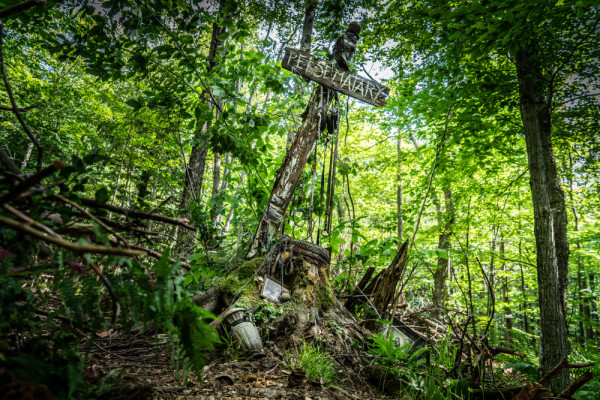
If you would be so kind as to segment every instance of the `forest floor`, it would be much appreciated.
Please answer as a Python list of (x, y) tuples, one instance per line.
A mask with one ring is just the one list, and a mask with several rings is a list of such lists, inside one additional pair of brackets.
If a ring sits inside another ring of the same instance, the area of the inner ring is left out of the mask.
[[(255, 399), (304, 400), (337, 399), (342, 400), (371, 399), (382, 398), (375, 389), (364, 382), (358, 382), (343, 378), (332, 385), (324, 386), (317, 382), (308, 382), (305, 378), (295, 383), (295, 387), (289, 387), (290, 376), (295, 373), (286, 363), (285, 357), (278, 356), (269, 349), (265, 350), (265, 357), (255, 360), (232, 360), (216, 350), (210, 354), (200, 381), (190, 372), (185, 386), (183, 375), (172, 362), (171, 345), (161, 337), (156, 338), (151, 332), (127, 333), (123, 331), (98, 332), (87, 354), (85, 375), (90, 383), (97, 382), (112, 371), (117, 372), (110, 388), (101, 398), (118, 400), (151, 399)], [(87, 338), (82, 337), (82, 351), (85, 355)]]

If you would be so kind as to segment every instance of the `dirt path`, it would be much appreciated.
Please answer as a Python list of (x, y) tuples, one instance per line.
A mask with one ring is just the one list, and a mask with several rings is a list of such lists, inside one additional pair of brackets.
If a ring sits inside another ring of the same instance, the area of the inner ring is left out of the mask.
[[(204, 368), (201, 383), (197, 380), (193, 373), (189, 373), (186, 386), (183, 375), (172, 362), (172, 349), (166, 338), (158, 337), (149, 333), (126, 334), (122, 332), (100, 332), (92, 344), (86, 359), (86, 378), (91, 382), (105, 378), (110, 371), (117, 371), (119, 378), (108, 393), (103, 394), (102, 399), (128, 400), (139, 399), (248, 399), (311, 400), (337, 399), (342, 400), (375, 399), (381, 398), (373, 388), (361, 382), (354, 382), (344, 377), (340, 366), (340, 380), (329, 386), (324, 386), (317, 382), (309, 382), (301, 377), (302, 373), (289, 368), (284, 357), (279, 357), (267, 350), (265, 357), (257, 360), (228, 360), (222, 354), (215, 352)], [(87, 341), (82, 340), (83, 347)], [(85, 347), (80, 350), (85, 353)]]

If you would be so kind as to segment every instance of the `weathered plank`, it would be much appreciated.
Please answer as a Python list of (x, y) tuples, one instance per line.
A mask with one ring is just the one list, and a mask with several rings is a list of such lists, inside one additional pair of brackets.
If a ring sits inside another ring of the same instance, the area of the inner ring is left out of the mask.
[(334, 97), (335, 92), (322, 85), (317, 85), (309, 104), (306, 116), (294, 141), (287, 153), (282, 165), (279, 170), (266, 209), (261, 218), (250, 248), (246, 256), (249, 260), (264, 248), (268, 247), (268, 243), (278, 236), (278, 232), (296, 187), (304, 169), (318, 135), (322, 118), (326, 118), (326, 113)]
[(304, 77), (317, 82), (334, 90), (341, 92), (364, 102), (377, 106), (385, 106), (390, 89), (376, 82), (340, 68), (333, 62), (317, 58), (307, 52), (287, 47), (282, 62), (282, 67)]

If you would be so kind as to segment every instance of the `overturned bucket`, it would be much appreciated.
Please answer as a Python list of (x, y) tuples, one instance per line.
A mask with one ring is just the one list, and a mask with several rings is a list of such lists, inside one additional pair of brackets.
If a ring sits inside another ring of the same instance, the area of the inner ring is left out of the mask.
[(239, 341), (243, 350), (249, 357), (254, 358), (259, 357), (263, 355), (263, 346), (257, 329), (253, 322), (252, 316), (250, 312), (243, 308), (233, 308), (224, 314), (222, 323), (225, 330), (229, 332), (230, 336), (235, 340)]

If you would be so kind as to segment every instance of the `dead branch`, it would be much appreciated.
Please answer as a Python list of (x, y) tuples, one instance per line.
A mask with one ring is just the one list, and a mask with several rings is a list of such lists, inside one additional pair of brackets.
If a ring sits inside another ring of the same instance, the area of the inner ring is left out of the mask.
[(569, 364), (567, 358), (565, 358), (549, 371), (541, 378), (539, 382), (541, 385), (545, 385), (549, 381), (562, 370), (565, 368), (583, 368), (595, 365), (593, 363), (581, 364)]
[[(399, 250), (390, 265), (375, 276), (367, 286), (366, 283), (370, 275), (364, 277), (354, 291), (356, 295), (362, 294), (365, 298), (351, 297), (346, 303), (346, 307), (352, 311), (353, 306), (361, 302), (363, 303), (368, 302), (370, 306), (376, 310), (380, 319), (386, 316), (389, 304), (393, 301), (398, 283), (401, 279), (405, 269), (408, 252), (408, 241), (406, 241)], [(375, 328), (376, 321), (370, 321), (367, 326), (370, 330)], [(370, 296), (373, 296), (372, 302), (368, 301)], [(367, 287), (362, 290), (360, 285)]]
[(25, 222), (36, 227), (41, 230), (52, 236), (58, 237), (58, 235), (51, 229), (47, 226), (39, 222), (34, 220), (25, 214), (11, 206), (7, 204), (4, 204), (3, 207), (14, 215), (21, 219)]
[(492, 389), (482, 389), (478, 388), (470, 390), (471, 398), (474, 399), (497, 400), (506, 400), (511, 399), (519, 393), (524, 389), (528, 387), (527, 385), (520, 385), (522, 386), (500, 387)]
[[(545, 390), (544, 385), (548, 382), (561, 371), (566, 368), (572, 369), (577, 368), (586, 368), (596, 365), (593, 363), (569, 363), (566, 357), (541, 378), (539, 382), (528, 385), (516, 396), (514, 400), (530, 400), (536, 398), (541, 390)], [(570, 396), (584, 384), (587, 380), (583, 381), (583, 380), (588, 378), (585, 374), (577, 380), (563, 392)], [(562, 392), (559, 398), (563, 398)], [(568, 399), (570, 397), (563, 397)], [(583, 382), (580, 382), (580, 378)]]
[[(155, 250), (149, 249), (137, 244), (127, 243), (130, 248), (142, 251), (149, 256), (154, 257), (152, 258), (158, 259), (162, 258), (163, 254)], [(187, 270), (191, 270), (191, 266), (187, 262), (179, 261), (182, 267)], [(169, 257), (169, 262), (174, 263), (178, 261), (170, 257)], [(110, 242), (116, 244), (116, 241), (113, 239), (109, 239)]]
[(147, 254), (143, 251), (132, 249), (124, 249), (108, 247), (97, 245), (79, 245), (75, 243), (67, 241), (59, 237), (52, 236), (44, 232), (41, 232), (28, 225), (18, 222), (6, 217), (0, 216), (0, 225), (4, 225), (12, 229), (25, 233), (67, 249), (78, 254), (89, 253), (113, 255), (132, 256)]
[[(26, 112), (32, 109), (34, 109), (42, 106), (40, 104), (36, 104), (38, 105), (35, 105), (24, 107), (17, 108), (17, 111), (22, 112)], [(14, 112), (14, 109), (11, 107), (4, 106), (0, 106), (0, 110), (5, 111), (9, 111)]]
[(129, 247), (129, 242), (125, 240), (125, 239), (103, 222), (101, 220), (90, 213), (80, 205), (70, 200), (59, 194), (54, 194), (53, 197), (66, 203), (70, 205), (75, 208), (81, 212), (87, 217), (94, 221), (109, 233), (113, 234), (121, 243), (124, 247)]
[(360, 294), (368, 283), (372, 276), (375, 270), (375, 267), (369, 267), (356, 287), (352, 294), (353, 295), (348, 296), (349, 300), (348, 299), (344, 305), (346, 309), (353, 311), (353, 306), (359, 303), (354, 299), (361, 298), (365, 296)]
[(22, 194), (17, 197), (17, 200), (22, 200), (37, 194), (41, 194), (48, 191), (50, 189), (54, 187), (60, 186), (66, 182), (66, 179), (62, 179), (60, 180), (55, 182), (51, 184), (45, 186), (41, 186), (34, 189), (23, 192)]
[(594, 375), (591, 371), (587, 371), (571, 384), (569, 387), (559, 394), (559, 398), (567, 399), (571, 399), (573, 395), (578, 390), (586, 383), (592, 379), (593, 379)]
[(21, 172), (16, 166), (10, 157), (1, 149), (0, 150), (0, 162), (4, 165), (7, 170), (16, 175), (20, 175), (22, 173)]
[(482, 336), (486, 337), (489, 331), (489, 329), (494, 318), (495, 312), (495, 296), (493, 288), (491, 283), (489, 279), (481, 262), (477, 256), (476, 259), (479, 265), (490, 295), (491, 303), (491, 308), (490, 306), (491, 311), (490, 316), (486, 325), (484, 332)]
[(112, 304), (113, 314), (110, 321), (114, 324), (120, 313), (121, 307), (113, 288), (107, 278), (103, 275), (101, 270), (92, 262), (88, 263), (92, 269), (102, 282), (107, 289), (112, 300)]
[(514, 399), (515, 400), (532, 400), (538, 398), (538, 395), (543, 391), (550, 395), (551, 395), (551, 392), (540, 384), (534, 382), (524, 387)]
[(499, 354), (506, 354), (513, 355), (517, 356), (521, 358), (525, 358), (526, 356), (525, 354), (516, 350), (507, 347), (497, 346), (495, 347), (491, 347), (488, 349), (490, 353), (491, 357), (495, 356)]
[(98, 204), (94, 199), (84, 198), (80, 198), (81, 203), (87, 206), (95, 208), (100, 208), (108, 210), (128, 217), (142, 219), (148, 219), (175, 225), (181, 226), (192, 231), (197, 231), (197, 229), (189, 224), (189, 220), (184, 218), (174, 218), (158, 214), (150, 213), (138, 210), (130, 209), (109, 204)]
[(406, 267), (406, 261), (408, 257), (408, 239), (402, 245), (390, 265), (382, 274), (382, 278), (378, 283), (374, 291), (374, 295), (373, 302), (375, 306), (379, 308), (381, 314), (384, 318), (388, 318), (388, 312), (390, 303), (394, 300), (397, 286), (403, 275)]
[[(43, 149), (39, 142), (26, 124), (16, 104), (14, 97), (8, 78), (4, 60), (3, 49), (3, 24), (0, 24), (0, 67), (3, 79), (6, 89), (12, 108), (12, 110), (23, 129), (29, 138), (34, 144), (38, 151), (37, 168), (38, 172), (42, 168), (43, 153)], [(0, 18), (7, 15), (17, 12), (35, 5), (41, 4), (44, 0), (32, 0), (7, 9), (0, 10)], [(16, 11), (10, 11), (16, 9)]]
[(61, 161), (56, 161), (51, 165), (45, 168), (30, 176), (26, 179), (17, 185), (11, 190), (0, 198), (0, 204), (6, 203), (12, 200), (31, 187), (46, 177), (59, 170), (63, 168), (66, 164)]
[(35, 6), (43, 5), (46, 0), (28, 0), (21, 3), (8, 7), (3, 8), (0, 12), (0, 18), (3, 18), (19, 12), (24, 11)]

